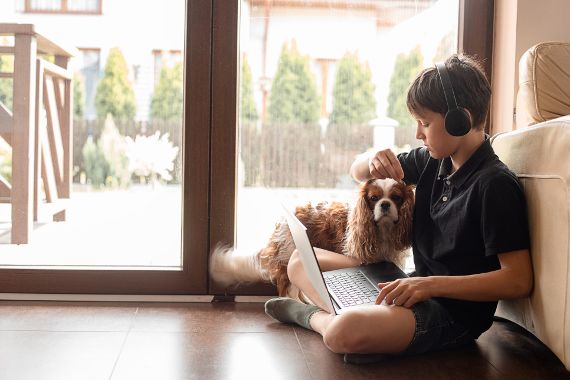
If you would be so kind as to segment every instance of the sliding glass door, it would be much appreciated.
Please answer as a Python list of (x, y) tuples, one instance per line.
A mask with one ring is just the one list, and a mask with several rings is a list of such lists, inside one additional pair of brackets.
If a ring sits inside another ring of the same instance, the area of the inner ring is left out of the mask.
[[(30, 197), (36, 211), (24, 244), (16, 238), (18, 225), (13, 216), (24, 212), (15, 193), (8, 193), (0, 212), (0, 292), (158, 294), (207, 294), (208, 211), (212, 2), (177, 0), (165, 2), (154, 0), (135, 4), (129, 0), (99, 1), (93, 12), (56, 8), (57, 2), (45, 1), (24, 9), (14, 7), (3, 13), (3, 18), (12, 23), (13, 33), (0, 36), (2, 62), (0, 71), (5, 72), (0, 88), (2, 105), (15, 119), (22, 92), (19, 78), (29, 74), (30, 91), (43, 95), (29, 105), (38, 116), (31, 124), (32, 136), (39, 146), (28, 167), (37, 173)], [(67, 116), (73, 120), (73, 128), (64, 127), (65, 107), (60, 107), (60, 97), (65, 86), (51, 71), (71, 77), (73, 107)], [(23, 126), (14, 124), (1, 140), (0, 150), (14, 162), (20, 162), (16, 136)], [(21, 27), (16, 24), (30, 24), (31, 69), (26, 73), (16, 64), (24, 47)], [(58, 168), (66, 164), (56, 161), (60, 150), (71, 161), (70, 194), (59, 193)], [(3, 161), (2, 173), (9, 190), (11, 179), (18, 178), (21, 165), (10, 165)], [(60, 51), (68, 51), (75, 55), (67, 65), (61, 65)], [(65, 136), (70, 129), (72, 143), (67, 146)], [(57, 185), (51, 192), (50, 181), (54, 178)], [(11, 25), (5, 24), (2, 30), (7, 32)], [(58, 45), (63, 50), (54, 50), (52, 45)], [(49, 72), (40, 70), (57, 66)]]

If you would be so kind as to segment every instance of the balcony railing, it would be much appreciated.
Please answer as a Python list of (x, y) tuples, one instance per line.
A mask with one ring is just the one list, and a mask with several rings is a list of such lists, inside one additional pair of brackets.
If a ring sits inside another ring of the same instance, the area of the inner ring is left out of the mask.
[[(47, 213), (55, 221), (65, 221), (65, 204), (61, 201), (70, 197), (72, 169), (72, 74), (68, 66), (69, 60), (77, 51), (73, 48), (65, 48), (37, 32), (34, 25), (0, 23), (0, 36), (9, 36), (13, 38), (13, 46), (0, 46), (0, 54), (14, 56), (14, 72), (0, 72), (0, 78), (13, 78), (13, 106), (11, 111), (0, 101), (0, 136), (12, 147), (12, 181), (0, 177), (0, 202), (11, 202), (11, 244), (24, 244), (29, 242), (33, 224), (41, 213)], [(48, 58), (53, 56), (53, 64)]]

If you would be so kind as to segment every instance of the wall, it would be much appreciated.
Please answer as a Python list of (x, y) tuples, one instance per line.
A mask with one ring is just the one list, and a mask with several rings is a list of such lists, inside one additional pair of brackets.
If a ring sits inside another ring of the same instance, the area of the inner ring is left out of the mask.
[(492, 80), (493, 92), (493, 98), (491, 107), (492, 133), (511, 130), (515, 128), (513, 114), (516, 103), (516, 95), (518, 88), (518, 62), (526, 50), (537, 43), (547, 41), (570, 41), (570, 29), (567, 16), (570, 12), (570, 1), (564, 0), (495, 0), (495, 28), (493, 62), (493, 76)]

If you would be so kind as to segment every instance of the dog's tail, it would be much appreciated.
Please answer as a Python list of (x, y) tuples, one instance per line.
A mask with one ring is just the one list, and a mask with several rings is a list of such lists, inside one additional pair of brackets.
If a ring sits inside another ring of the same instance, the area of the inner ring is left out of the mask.
[(259, 253), (252, 255), (239, 252), (233, 248), (221, 244), (217, 244), (210, 257), (210, 264), (209, 268), (210, 274), (215, 282), (225, 287), (236, 285), (241, 283), (262, 282), (269, 282), (269, 275), (261, 267), (259, 261)]

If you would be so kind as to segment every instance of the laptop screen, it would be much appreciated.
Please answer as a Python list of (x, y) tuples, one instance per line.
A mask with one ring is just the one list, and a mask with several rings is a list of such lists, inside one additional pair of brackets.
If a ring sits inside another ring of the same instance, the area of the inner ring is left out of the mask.
[(312, 246), (306, 232), (306, 227), (299, 221), (297, 217), (282, 204), (287, 219), (288, 225), (303, 265), (306, 274), (313, 287), (319, 296), (322, 304), (327, 307), (327, 311), (332, 314), (336, 314), (336, 312), (326, 286), (315, 254)]

